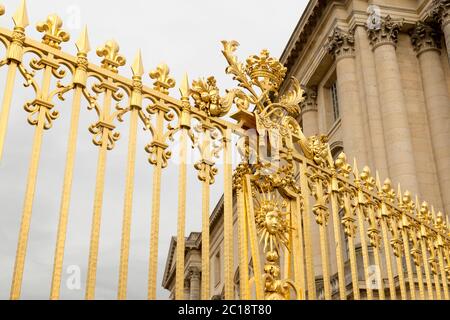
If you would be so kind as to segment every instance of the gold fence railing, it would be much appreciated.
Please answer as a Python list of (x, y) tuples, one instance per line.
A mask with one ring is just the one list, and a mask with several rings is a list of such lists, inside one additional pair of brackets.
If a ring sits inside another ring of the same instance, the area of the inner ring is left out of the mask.
[[(127, 295), (138, 127), (143, 124), (150, 141), (145, 150), (153, 170), (148, 282), (148, 299), (156, 299), (160, 229), (162, 171), (169, 165), (175, 133), (178, 146), (178, 194), (175, 299), (183, 299), (186, 272), (185, 251), (187, 176), (189, 169), (197, 170), (202, 192), (201, 299), (211, 299), (210, 276), (210, 186), (215, 182), (217, 157), (223, 158), (224, 227), (223, 232), (224, 299), (261, 299), (397, 299), (449, 299), (450, 253), (449, 223), (441, 212), (435, 213), (433, 208), (408, 192), (394, 191), (388, 179), (383, 184), (365, 168), (360, 172), (355, 165), (351, 168), (343, 153), (334, 162), (325, 136), (305, 137), (295, 118), (304, 94), (295, 78), (290, 92), (278, 98), (278, 89), (284, 80), (286, 69), (265, 50), (241, 63), (234, 54), (238, 43), (223, 41), (223, 53), (228, 63), (227, 72), (240, 84), (221, 97), (214, 77), (193, 81), (191, 86), (185, 76), (180, 87), (181, 99), (170, 98), (168, 91), (176, 86), (164, 63), (150, 73), (152, 88), (143, 84), (144, 66), (139, 52), (131, 67), (133, 74), (131, 80), (118, 74), (126, 62), (117, 43), (111, 40), (95, 52), (101, 59), (100, 67), (88, 61), (90, 46), (86, 28), (76, 43), (76, 57), (61, 50), (61, 44), (70, 38), (58, 16), (51, 15), (36, 27), (44, 35), (40, 43), (25, 36), (29, 23), (24, 0), (13, 17), (15, 27), (12, 31), (0, 27), (0, 39), (6, 50), (6, 57), (0, 61), (0, 66), (7, 71), (0, 117), (0, 159), (3, 154), (10, 113), (16, 88), (16, 78), (21, 77), (35, 97), (24, 105), (29, 124), (35, 127), (10, 294), (11, 299), (20, 299), (42, 142), (58, 116), (57, 103), (72, 93), (71, 114), (54, 258), (50, 298), (59, 299), (79, 127), (81, 106), (86, 103), (98, 119), (89, 128), (98, 151), (85, 295), (86, 299), (95, 299), (96, 281), (107, 158), (120, 136), (115, 126), (119, 121), (129, 125), (129, 133), (117, 297), (124, 300)], [(191, 144), (198, 149), (201, 160), (188, 168), (188, 148)], [(234, 136), (240, 137), (237, 147), (242, 161), (234, 169), (232, 159)], [(234, 193), (237, 200), (237, 235), (233, 230)], [(239, 295), (235, 296), (234, 275), (239, 268)], [(222, 119), (233, 109), (233, 122)], [(238, 237), (238, 249), (233, 244), (234, 237)], [(27, 64), (24, 57), (31, 57)], [(237, 251), (238, 261), (233, 258)]]

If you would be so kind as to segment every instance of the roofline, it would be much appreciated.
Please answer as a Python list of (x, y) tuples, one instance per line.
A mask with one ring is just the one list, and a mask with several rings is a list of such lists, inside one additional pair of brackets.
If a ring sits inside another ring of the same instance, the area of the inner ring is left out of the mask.
[(308, 4), (302, 14), (287, 43), (280, 57), (279, 61), (283, 61), (283, 60), (287, 54), (288, 57), (290, 53), (290, 50), (288, 53), (288, 49), (291, 44), (294, 40), (294, 36), (300, 28), (304, 21), (308, 19), (311, 14), (311, 7), (313, 7), (313, 3), (315, 3), (319, 0), (309, 0)]

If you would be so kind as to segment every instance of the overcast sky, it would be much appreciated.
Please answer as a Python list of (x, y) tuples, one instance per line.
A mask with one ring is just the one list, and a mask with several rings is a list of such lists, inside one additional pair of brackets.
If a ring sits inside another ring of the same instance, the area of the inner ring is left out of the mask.
[[(52, 12), (59, 14), (65, 22), (64, 28), (73, 36), (70, 42), (63, 45), (63, 50), (75, 54), (75, 43), (82, 26), (88, 25), (92, 49), (89, 60), (98, 64), (100, 59), (95, 56), (95, 48), (111, 38), (116, 39), (128, 61), (126, 66), (121, 68), (121, 74), (131, 75), (129, 67), (138, 48), (142, 49), (144, 63), (146, 70), (146, 84), (152, 84), (147, 75), (159, 62), (167, 62), (174, 78), (179, 82), (183, 73), (188, 72), (190, 79), (214, 74), (222, 91), (235, 85), (224, 72), (227, 63), (221, 53), (221, 40), (236, 40), (241, 44), (237, 54), (242, 59), (267, 47), (276, 58), (280, 56), (306, 5), (306, 0), (285, 0), (271, 1), (253, 0), (201, 1), (95, 0), (27, 0), (30, 23), (26, 33), (37, 40), (39, 36), (34, 26)], [(22, 298), (35, 299), (47, 299), (49, 295), (55, 243), (70, 117), (70, 94), (66, 103), (57, 103), (56, 109), (61, 112), (51, 131), (45, 132), (22, 289)], [(11, 111), (4, 157), (0, 163), (0, 299), (8, 299), (26, 182), (34, 128), (27, 124), (23, 104), (33, 97), (29, 88), (22, 88), (18, 79)], [(61, 299), (83, 299), (85, 285), (98, 149), (91, 142), (92, 137), (86, 128), (97, 120), (93, 111), (86, 110), (84, 102), (81, 115), (75, 173), (66, 246), (61, 293)], [(96, 299), (115, 299), (117, 295), (118, 276), (128, 131), (127, 121), (117, 126), (121, 136), (115, 149), (108, 153), (107, 172), (102, 219), (96, 295)], [(150, 135), (139, 130), (129, 270), (128, 299), (145, 299), (147, 290), (152, 171), (143, 147), (150, 141)], [(177, 166), (172, 160), (163, 175), (159, 257), (158, 298), (168, 298), (168, 292), (160, 287), (171, 236), (176, 234), (177, 193)], [(191, 164), (189, 170), (187, 221), (187, 233), (201, 230), (201, 188)], [(66, 284), (69, 266), (78, 266), (81, 270), (81, 290), (70, 290)], [(0, 18), (1, 27), (12, 28), (12, 16), (19, 4), (19, 0), (3, 0), (7, 13)], [(223, 179), (220, 172), (212, 188), (211, 209), (217, 203), (223, 188)], [(0, 83), (5, 83), (6, 66), (0, 70)], [(178, 90), (172, 89), (171, 94), (178, 98)]]

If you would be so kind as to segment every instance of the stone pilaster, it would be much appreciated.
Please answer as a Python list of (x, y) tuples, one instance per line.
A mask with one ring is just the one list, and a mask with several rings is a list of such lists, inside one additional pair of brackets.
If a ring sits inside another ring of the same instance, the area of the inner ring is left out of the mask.
[(411, 42), (417, 54), (420, 66), (425, 99), (431, 137), (434, 156), (436, 162), (437, 172), (442, 199), (446, 213), (450, 212), (450, 102), (448, 90), (442, 64), (440, 57), (441, 49), (441, 33), (431, 26), (419, 21), (411, 33)]
[(344, 148), (344, 151), (347, 155), (348, 159), (356, 158), (361, 167), (368, 164), (367, 159), (367, 152), (365, 142), (361, 104), (359, 99), (359, 91), (356, 71), (355, 50), (354, 45), (355, 41), (353, 32), (348, 32), (344, 31), (339, 28), (335, 28), (333, 34), (329, 37), (327, 45), (328, 52), (333, 55), (336, 60), (336, 69), (338, 96), (341, 118)]
[(303, 132), (307, 137), (310, 136), (315, 135), (319, 133), (318, 118), (317, 92), (317, 87), (304, 87), (304, 99), (301, 105), (301, 115), (303, 126)]
[(408, 119), (401, 77), (396, 52), (396, 47), (402, 22), (394, 22), (390, 16), (381, 19), (380, 24), (374, 28), (368, 29), (368, 37), (374, 53), (377, 78), (377, 85), (380, 99), (382, 120), (383, 124), (388, 165), (391, 177), (394, 183), (401, 183), (404, 190), (409, 190), (414, 193), (418, 192), (418, 186), (416, 170), (411, 134)]
[(441, 25), (442, 30), (444, 34), (449, 62), (450, 64), (450, 0), (434, 0), (433, 3), (432, 8), (429, 14), (430, 17)]
[(189, 299), (192, 300), (200, 300), (200, 272), (198, 268), (196, 267), (193, 267), (189, 268), (190, 291), (190, 295)]

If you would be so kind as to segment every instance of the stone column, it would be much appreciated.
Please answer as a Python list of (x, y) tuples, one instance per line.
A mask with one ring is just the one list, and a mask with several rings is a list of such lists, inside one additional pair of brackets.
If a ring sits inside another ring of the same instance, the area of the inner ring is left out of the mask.
[[(189, 279), (185, 278), (184, 283), (184, 300), (189, 300), (190, 298), (190, 283)], [(173, 296), (175, 297), (175, 295), (173, 292)]]
[(190, 295), (189, 299), (192, 300), (200, 300), (200, 273), (199, 269), (195, 267), (191, 267), (189, 270), (190, 288)]
[(437, 174), (442, 198), (446, 212), (450, 213), (450, 102), (446, 79), (440, 57), (441, 49), (440, 43), (441, 33), (431, 27), (419, 21), (411, 32), (411, 41), (419, 60), (428, 118), (428, 123), (430, 130), (434, 156), (436, 162)]
[(381, 19), (380, 23), (377, 28), (372, 28), (368, 29), (368, 36), (374, 52), (377, 80), (377, 85), (380, 98), (381, 110), (389, 170), (394, 184), (401, 183), (403, 190), (408, 190), (414, 193), (418, 193), (418, 186), (411, 134), (408, 119), (399, 66), (397, 61), (396, 48), (400, 28), (402, 24), (392, 21), (391, 17), (389, 16)]
[(431, 12), (430, 11), (430, 16), (442, 26), (442, 30), (444, 34), (445, 39), (448, 58), (450, 64), (450, 0), (434, 0)]
[(343, 138), (344, 150), (350, 162), (353, 162), (353, 158), (356, 158), (358, 163), (362, 167), (368, 164), (363, 125), (362, 111), (360, 102), (356, 68), (354, 41), (354, 37), (353, 32), (346, 32), (337, 27), (328, 39), (327, 48), (330, 54), (334, 56), (336, 60), (336, 69), (338, 96), (341, 119)]
[(373, 164), (372, 171), (378, 170), (380, 176), (384, 178), (389, 176), (383, 127), (381, 114), (381, 110), (377, 85), (376, 71), (374, 57), (367, 35), (366, 28), (362, 25), (357, 25), (355, 29), (355, 44), (356, 54), (360, 59), (362, 79), (366, 102), (370, 134), (372, 146)]
[(317, 135), (319, 133), (318, 118), (317, 93), (317, 87), (304, 87), (304, 100), (301, 105), (301, 110), (302, 125), (303, 123), (302, 129), (305, 136), (308, 137), (313, 135)]

